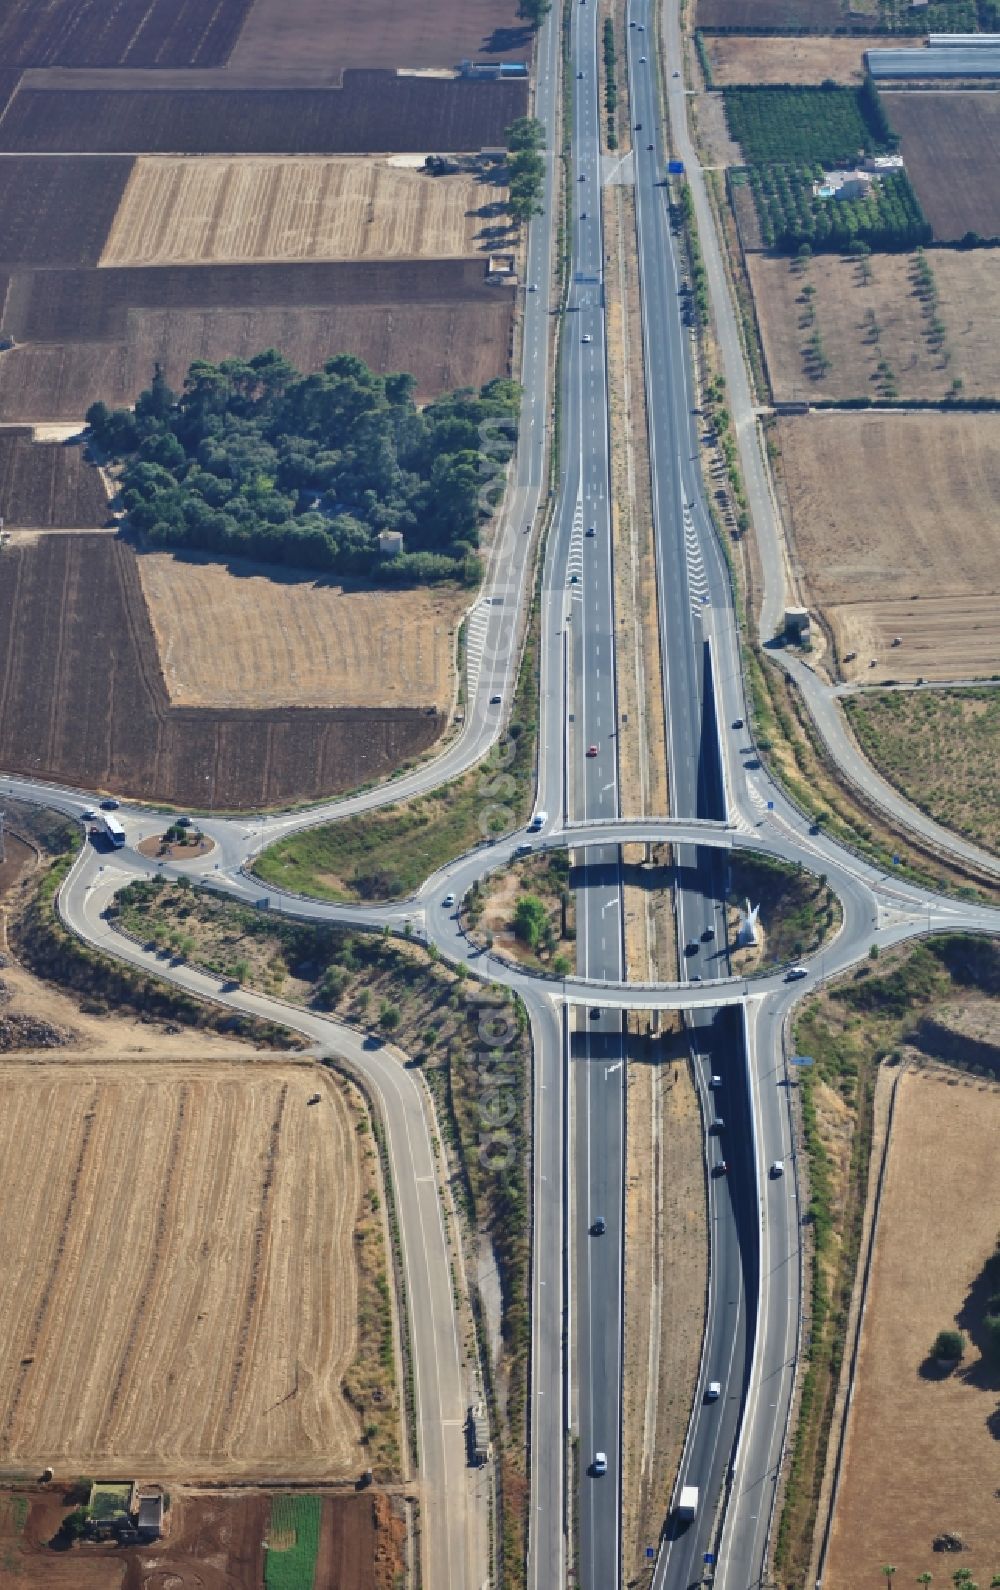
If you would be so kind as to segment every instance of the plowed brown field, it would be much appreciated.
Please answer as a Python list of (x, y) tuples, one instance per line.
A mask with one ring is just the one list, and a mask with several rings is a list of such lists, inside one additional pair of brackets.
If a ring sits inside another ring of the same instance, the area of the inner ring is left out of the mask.
[[(825, 610), (837, 634), (840, 654), (857, 649), (859, 656), (844, 672), (872, 683), (892, 679), (973, 677), (1000, 671), (1000, 565), (995, 503), (1000, 493), (1000, 417), (993, 414), (855, 414), (816, 414), (779, 421), (782, 484), (789, 507), (793, 558), (810, 602)], [(890, 647), (897, 633), (903, 644)]]
[(4, 325), (19, 339), (19, 345), (0, 355), (0, 418), (8, 420), (81, 420), (88, 406), (99, 397), (110, 404), (130, 403), (150, 382), (155, 362), (161, 363), (172, 386), (179, 388), (192, 360), (247, 356), (277, 346), (301, 370), (312, 371), (337, 352), (355, 353), (380, 373), (406, 369), (415, 375), (420, 400), (466, 385), (477, 387), (510, 369), (514, 289), (488, 284), (483, 261), (457, 259), (442, 261), (179, 266), (89, 271), (23, 271), (0, 283)]
[(972, 1344), (963, 1367), (945, 1379), (922, 1372), (938, 1330), (972, 1322), (964, 1317), (969, 1290), (997, 1242), (996, 1147), (1000, 1131), (1000, 1088), (961, 1081), (942, 1073), (905, 1075), (900, 1085), (842, 1480), (823, 1585), (832, 1590), (854, 1590), (879, 1583), (884, 1564), (896, 1565), (900, 1585), (912, 1585), (923, 1570), (950, 1583), (953, 1560), (933, 1551), (933, 1538), (947, 1531), (959, 1534), (966, 1544), (957, 1563), (985, 1586), (1000, 1564), (995, 1433), (998, 1375)]
[(982, 237), (1000, 236), (1000, 103), (991, 92), (933, 91), (908, 90), (880, 95), (892, 129), (901, 137), (901, 152), (918, 198), (937, 240), (955, 240), (972, 230)]
[[(359, 1430), (341, 1392), (342, 1378), (355, 1353), (356, 1283), (351, 1247), (359, 1193), (356, 1132), (341, 1095), (321, 1070), (310, 1066), (167, 1064), (153, 1068), (38, 1064), (0, 1066), (4, 1103), (0, 1132), (5, 1173), (0, 1188), (0, 1462), (165, 1476), (346, 1474), (356, 1470)], [(318, 1089), (323, 1102), (310, 1109), (305, 1100)]]
[(6, 65), (82, 67), (155, 67), (216, 66), (224, 63), (253, 0), (119, 0), (111, 7), (102, 0), (7, 0), (0, 13), (0, 57)]
[(345, 71), (342, 89), (158, 89), (152, 81), (146, 90), (20, 88), (0, 120), (0, 149), (19, 152), (211, 154), (351, 153), (472, 151), (503, 145), (505, 128), (528, 107), (528, 80), (483, 81), (400, 76), (384, 71)]
[(131, 547), (112, 535), (63, 535), (53, 532), (31, 544), (5, 548), (0, 586), (0, 766), (90, 788), (204, 808), (256, 809), (337, 793), (386, 775), (433, 744), (445, 724), (440, 715), (422, 708), (357, 709), (275, 708), (270, 710), (177, 708), (170, 705)]
[(339, 67), (452, 67), (463, 57), (525, 59), (531, 51), (532, 33), (519, 16), (516, 0), (427, 0), (416, 6), (409, 0), (339, 0), (335, 8), (325, 0), (256, 0), (229, 62), (233, 72), (268, 69), (284, 82), (300, 73), (315, 73), (317, 62), (330, 62)]
[(29, 430), (0, 430), (0, 514), (7, 529), (22, 527), (101, 527), (109, 521), (109, 507), (104, 482), (98, 470), (84, 460), (82, 448), (53, 442), (35, 443)]
[(507, 230), (501, 207), (505, 191), (468, 173), (434, 177), (418, 169), (395, 167), (386, 160), (302, 158), (298, 159), (139, 159), (99, 262), (104, 266), (280, 260), (439, 258), (469, 255), (492, 246), (491, 229)]
[(469, 593), (439, 586), (404, 590), (352, 588), (310, 576), (234, 563), (228, 566), (158, 553), (140, 556), (138, 567), (170, 698), (175, 705), (206, 707), (432, 707), (448, 713), (453, 696), (455, 637)]
[(76, 266), (96, 264), (127, 184), (133, 161), (127, 157), (105, 156), (60, 159), (15, 156), (4, 159), (0, 168), (3, 202), (0, 206), (0, 259), (8, 269), (13, 265)]

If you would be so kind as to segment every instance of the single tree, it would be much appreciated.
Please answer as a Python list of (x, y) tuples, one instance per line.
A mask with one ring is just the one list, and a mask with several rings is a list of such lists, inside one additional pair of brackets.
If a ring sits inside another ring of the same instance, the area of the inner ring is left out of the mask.
[(932, 1574), (926, 1570), (918, 1576), (916, 1581), (917, 1583), (926, 1587), (932, 1583)]
[(947, 1328), (940, 1331), (935, 1339), (931, 1351), (931, 1356), (940, 1362), (952, 1365), (956, 1364), (964, 1357), (965, 1345), (965, 1338), (961, 1332), (952, 1328)]

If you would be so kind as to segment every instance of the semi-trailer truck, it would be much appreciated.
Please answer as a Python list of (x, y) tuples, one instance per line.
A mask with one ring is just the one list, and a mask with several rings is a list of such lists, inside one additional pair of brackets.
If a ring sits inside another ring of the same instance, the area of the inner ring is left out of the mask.
[(681, 1520), (692, 1520), (696, 1517), (699, 1497), (698, 1486), (684, 1485), (681, 1490), (677, 1508), (677, 1517)]

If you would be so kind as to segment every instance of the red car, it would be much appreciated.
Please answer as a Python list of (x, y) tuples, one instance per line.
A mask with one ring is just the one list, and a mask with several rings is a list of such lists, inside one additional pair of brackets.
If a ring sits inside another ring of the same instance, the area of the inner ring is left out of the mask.
[(598, 754), (598, 748), (596, 744), (591, 744), (587, 750), (586, 755), (589, 758), (595, 758)]

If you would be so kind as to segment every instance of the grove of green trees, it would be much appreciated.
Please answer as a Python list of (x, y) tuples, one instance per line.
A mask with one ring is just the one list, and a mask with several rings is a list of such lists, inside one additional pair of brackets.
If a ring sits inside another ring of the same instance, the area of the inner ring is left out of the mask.
[(727, 87), (723, 92), (730, 135), (740, 144), (747, 165), (776, 162), (801, 163), (819, 161), (829, 166), (852, 165), (862, 156), (895, 151), (899, 140), (888, 125), (878, 93), (868, 78), (860, 88), (841, 87), (831, 82), (818, 86), (765, 86)]
[(850, 251), (858, 244), (885, 251), (902, 251), (930, 242), (932, 233), (907, 176), (901, 168), (880, 174), (865, 197), (820, 199), (813, 195), (813, 185), (822, 179), (823, 167), (776, 164), (751, 167), (744, 173), (732, 173), (731, 182), (748, 181), (755, 201), (764, 247), (788, 253), (798, 252), (805, 244), (815, 251)]
[[(328, 360), (318, 373), (303, 376), (273, 348), (247, 359), (192, 364), (179, 395), (170, 390), (160, 367), (132, 411), (94, 403), (86, 415), (93, 449), (106, 461), (121, 466), (120, 487), (127, 523), (149, 543), (408, 583), (447, 579), (478, 580), (480, 529), (501, 494), (503, 470), (514, 448), (520, 390), (516, 383), (498, 378), (476, 393), (470, 389), (442, 396), (421, 409), (414, 402), (414, 380), (409, 374), (375, 375), (362, 360), (344, 353)], [(403, 555), (381, 560), (378, 537), (385, 528), (403, 532)]]

